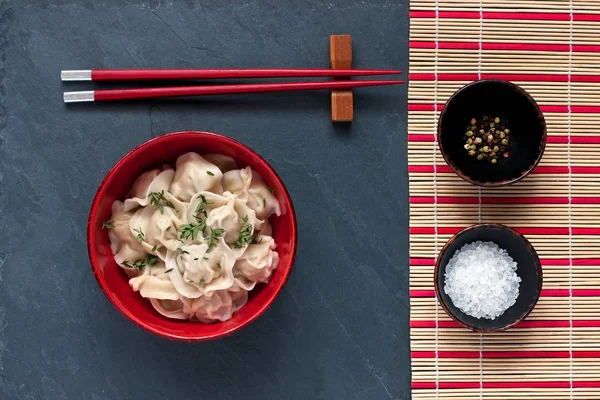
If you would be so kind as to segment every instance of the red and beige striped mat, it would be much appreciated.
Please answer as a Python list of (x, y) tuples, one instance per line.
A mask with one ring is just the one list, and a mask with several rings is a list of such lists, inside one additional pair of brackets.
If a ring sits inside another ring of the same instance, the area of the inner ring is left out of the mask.
[[(411, 0), (408, 149), (410, 185), (410, 247), (411, 333), (413, 399), (600, 399), (600, 1), (554, 0), (477, 0)], [(460, 327), (449, 318), (438, 304), (433, 291), (433, 266), (438, 252), (448, 239), (464, 227), (479, 222), (497, 222), (513, 227), (528, 237), (537, 250), (544, 268), (544, 290), (536, 308), (525, 322), (507, 332), (492, 334), (473, 333)], [(437, 146), (435, 136), (438, 114), (451, 94), (466, 83), (481, 78), (496, 78), (510, 80), (522, 86), (537, 100), (546, 117), (549, 139), (543, 159), (532, 175), (510, 187), (495, 189), (479, 189), (458, 178), (445, 164)]]

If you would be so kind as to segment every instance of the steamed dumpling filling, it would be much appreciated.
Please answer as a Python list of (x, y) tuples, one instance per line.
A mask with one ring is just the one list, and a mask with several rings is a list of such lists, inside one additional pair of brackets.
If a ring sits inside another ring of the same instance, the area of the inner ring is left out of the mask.
[(273, 215), (280, 216), (280, 206), (271, 188), (267, 186), (260, 175), (249, 167), (238, 169), (234, 160), (222, 154), (199, 154), (191, 152), (178, 157), (174, 170), (170, 165), (144, 172), (134, 181), (128, 199), (114, 202), (111, 219), (102, 223), (107, 229), (115, 262), (128, 274), (130, 287), (143, 297), (148, 299), (157, 312), (168, 318), (197, 320), (206, 323), (229, 320), (247, 301), (249, 292), (259, 283), (267, 283), (279, 261), (269, 219)]

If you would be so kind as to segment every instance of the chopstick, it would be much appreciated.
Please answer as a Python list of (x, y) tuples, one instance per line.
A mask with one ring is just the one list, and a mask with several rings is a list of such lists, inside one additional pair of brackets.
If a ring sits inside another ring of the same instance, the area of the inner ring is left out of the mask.
[(341, 81), (298, 82), (284, 83), (240, 84), (213, 86), (188, 86), (151, 88), (104, 90), (82, 91), (64, 92), (64, 103), (100, 101), (113, 101), (173, 97), (193, 96), (271, 92), (296, 91), (331, 89), (348, 89), (360, 87), (394, 85), (405, 83), (401, 80), (362, 80), (352, 81), (346, 80)]
[(61, 70), (61, 81), (112, 81), (135, 80), (163, 80), (196, 79), (253, 78), (303, 77), (340, 77), (401, 74), (399, 70), (348, 69), (343, 70), (321, 69), (153, 69), (126, 69), (122, 70)]

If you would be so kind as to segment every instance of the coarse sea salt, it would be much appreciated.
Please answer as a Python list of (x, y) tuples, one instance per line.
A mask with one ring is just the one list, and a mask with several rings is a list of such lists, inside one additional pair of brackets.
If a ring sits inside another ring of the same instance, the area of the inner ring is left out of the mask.
[(517, 264), (506, 251), (493, 242), (478, 241), (464, 245), (461, 249), (457, 250), (446, 266), (444, 291), (450, 298), (455, 306), (466, 314), (477, 318), (496, 319), (515, 303), (519, 293), (519, 284), (522, 280), (516, 275)]

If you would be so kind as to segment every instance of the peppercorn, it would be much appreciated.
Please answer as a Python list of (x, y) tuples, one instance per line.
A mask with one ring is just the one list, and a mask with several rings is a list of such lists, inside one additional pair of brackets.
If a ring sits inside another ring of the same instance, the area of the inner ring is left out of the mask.
[(463, 146), (470, 156), (477, 156), (478, 161), (486, 159), (490, 162), (496, 164), (500, 155), (507, 157), (510, 150), (508, 133), (511, 132), (506, 128), (504, 123), (500, 125), (501, 119), (498, 117), (483, 116), (481, 120), (471, 117), (470, 124), (466, 125)]

